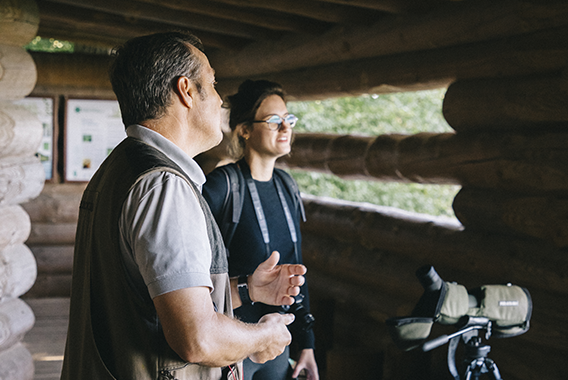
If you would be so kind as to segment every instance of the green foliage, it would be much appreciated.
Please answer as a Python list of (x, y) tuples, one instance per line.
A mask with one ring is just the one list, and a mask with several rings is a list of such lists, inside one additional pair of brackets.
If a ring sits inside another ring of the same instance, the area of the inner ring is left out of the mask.
[[(437, 133), (452, 132), (451, 128), (444, 119), (441, 112), (445, 89), (428, 91), (380, 95), (368, 95), (357, 97), (330, 99), (322, 101), (288, 103), (289, 112), (298, 116), (300, 120), (296, 128), (297, 132), (313, 132), (367, 135), (372, 136), (391, 133), (412, 134), (423, 132), (433, 132)], [(302, 191), (309, 194), (395, 207), (409, 211), (433, 215), (455, 217), (451, 205), (459, 187), (447, 185), (428, 185), (412, 183), (385, 182), (354, 180), (344, 180), (333, 175), (295, 170), (290, 171)]]
[(442, 104), (445, 89), (417, 92), (377, 95), (366, 95), (358, 97), (348, 97), (309, 102), (288, 102), (289, 111), (300, 118), (296, 132), (319, 132), (328, 133), (377, 135), (391, 133), (415, 134), (421, 132), (433, 132), (440, 133), (453, 131), (441, 114)]
[(53, 38), (44, 38), (37, 36), (24, 48), (30, 51), (49, 52), (68, 53), (72, 53), (74, 50), (74, 44), (70, 42), (65, 41), (61, 41)]

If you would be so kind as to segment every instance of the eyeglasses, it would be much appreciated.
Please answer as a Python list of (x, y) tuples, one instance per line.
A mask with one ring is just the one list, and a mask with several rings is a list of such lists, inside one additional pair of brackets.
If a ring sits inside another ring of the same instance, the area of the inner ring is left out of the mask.
[(277, 131), (281, 129), (283, 123), (285, 122), (291, 127), (289, 128), (294, 128), (299, 118), (292, 114), (289, 114), (283, 118), (278, 115), (274, 115), (270, 116), (267, 120), (253, 120), (252, 123), (266, 123), (269, 129), (273, 131)]

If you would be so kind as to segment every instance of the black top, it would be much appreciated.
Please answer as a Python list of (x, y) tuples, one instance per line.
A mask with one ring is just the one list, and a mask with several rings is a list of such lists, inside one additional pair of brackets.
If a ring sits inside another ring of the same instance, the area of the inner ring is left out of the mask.
[[(270, 181), (254, 181), (257, 188), (269, 231), (269, 253), (275, 250), (280, 253), (280, 264), (289, 264), (302, 263), (301, 248), (301, 238), (299, 222), (301, 218), (300, 211), (294, 208), (293, 195), (284, 185), (284, 196), (292, 214), (298, 237), (298, 260), (296, 256), (294, 246), (281, 202), (275, 184), (274, 174)], [(254, 209), (252, 200), (248, 186), (244, 186), (245, 192), (242, 213), (229, 247), (229, 273), (231, 277), (252, 274), (259, 264), (268, 259), (268, 254)], [(224, 173), (217, 169), (207, 175), (207, 180), (203, 187), (203, 195), (209, 205), (216, 220), (220, 223), (223, 213), (222, 207), (228, 191), (227, 179)], [(234, 311), (236, 316), (246, 322), (255, 323), (265, 314), (281, 309), (259, 303), (242, 305)], [(307, 348), (314, 348), (314, 336), (313, 331), (304, 332), (292, 326), (291, 330), (295, 343), (299, 344), (300, 349)], [(309, 311), (309, 297), (306, 283), (301, 288), (301, 292), (304, 296), (303, 306)], [(246, 161), (242, 160), (240, 165), (246, 165)]]

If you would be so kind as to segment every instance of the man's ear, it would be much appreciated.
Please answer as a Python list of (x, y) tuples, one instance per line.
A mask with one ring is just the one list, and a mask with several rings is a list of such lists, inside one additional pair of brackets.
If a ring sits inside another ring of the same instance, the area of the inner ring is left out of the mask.
[(196, 93), (196, 89), (191, 80), (185, 76), (182, 76), (178, 78), (176, 85), (176, 89), (181, 103), (185, 105), (186, 107), (191, 108), (193, 105), (193, 100)]

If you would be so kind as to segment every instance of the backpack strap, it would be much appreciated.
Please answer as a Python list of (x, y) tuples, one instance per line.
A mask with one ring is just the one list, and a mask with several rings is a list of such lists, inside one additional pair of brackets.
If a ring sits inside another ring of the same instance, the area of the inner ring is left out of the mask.
[[(227, 251), (241, 216), (244, 202), (246, 182), (238, 163), (234, 163), (223, 166), (219, 168), (226, 176), (228, 190), (223, 203), (220, 229), (224, 237), (224, 241)], [(306, 221), (305, 211), (298, 186), (292, 177), (285, 171), (281, 169), (275, 168), (275, 173), (292, 197), (294, 204), (294, 210), (300, 210), (302, 221)]]
[(244, 201), (245, 187), (245, 182), (242, 173), (236, 164), (231, 164), (218, 168), (226, 175), (227, 185), (227, 193), (224, 200), (222, 208), (222, 213), (220, 229), (224, 237), (225, 246), (228, 248), (235, 231), (241, 215)]
[(299, 209), (301, 214), (302, 220), (304, 222), (306, 222), (306, 216), (304, 207), (300, 192), (297, 184), (290, 174), (285, 171), (276, 167), (274, 171), (281, 180), (290, 193), (292, 197), (294, 204), (294, 209)]

